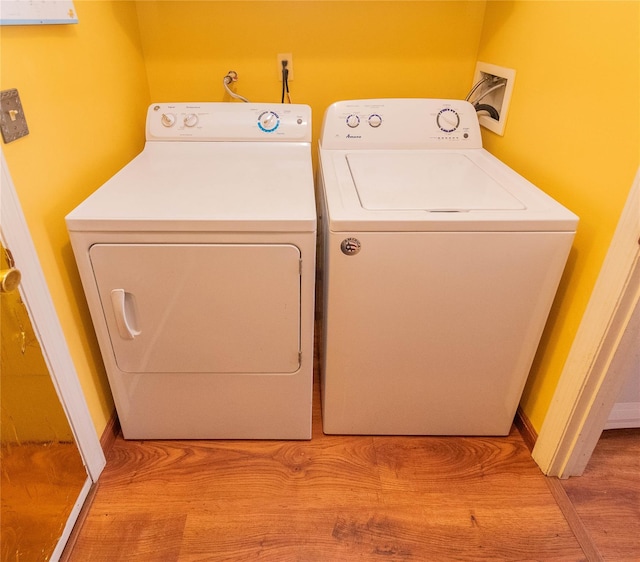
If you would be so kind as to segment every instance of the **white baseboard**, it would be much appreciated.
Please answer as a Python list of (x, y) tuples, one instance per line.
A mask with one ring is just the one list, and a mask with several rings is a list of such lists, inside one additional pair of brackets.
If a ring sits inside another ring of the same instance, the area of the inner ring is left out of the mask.
[(629, 402), (627, 403), (616, 403), (611, 412), (604, 428), (605, 430), (609, 429), (640, 428), (640, 402)]

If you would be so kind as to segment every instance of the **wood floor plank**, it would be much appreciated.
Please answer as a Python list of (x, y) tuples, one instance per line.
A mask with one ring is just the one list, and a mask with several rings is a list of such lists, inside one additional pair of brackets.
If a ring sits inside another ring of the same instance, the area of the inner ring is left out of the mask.
[(603, 562), (603, 558), (589, 532), (585, 527), (574, 506), (565, 491), (560, 480), (554, 477), (549, 477), (546, 482), (557, 503), (580, 545), (589, 562)]
[(108, 513), (94, 514), (88, 525), (86, 521), (82, 531), (81, 538), (77, 540), (69, 559), (96, 562), (126, 562), (130, 561), (159, 562), (179, 561), (179, 553), (183, 538), (186, 515), (155, 514), (149, 510), (137, 511), (130, 509), (124, 517)]
[(87, 473), (75, 443), (55, 442), (40, 443), (3, 444), (0, 453), (0, 466), (1, 470), (0, 491), (1, 514), (0, 519), (0, 561), (27, 560), (31, 562), (43, 562), (49, 559), (63, 533), (66, 522), (76, 502), (87, 477)]
[(470, 521), (466, 512), (456, 519), (450, 509), (444, 515), (437, 510), (432, 517), (428, 509), (417, 508), (413, 509), (372, 506), (368, 508), (339, 509), (335, 512), (313, 509), (254, 513), (234, 513), (227, 517), (219, 518), (196, 515), (189, 516), (179, 560), (183, 561), (200, 560), (302, 560), (335, 561), (359, 559), (366, 560), (466, 560), (471, 561), (494, 560), (562, 560), (573, 561), (583, 559), (581, 552), (571, 546), (572, 537), (569, 531), (550, 534), (530, 532), (531, 521), (526, 522), (527, 531), (519, 530), (521, 540), (514, 540), (514, 535), (505, 531), (499, 516), (488, 517), (487, 524)]
[(182, 510), (182, 503), (196, 500), (220, 503), (228, 500), (239, 506), (243, 504), (249, 507), (262, 498), (272, 502), (278, 500), (287, 504), (315, 502), (328, 505), (357, 502), (361, 498), (376, 498), (380, 486), (377, 468), (371, 459), (372, 453), (371, 439), (345, 437), (317, 442), (199, 442), (179, 441), (131, 443), (120, 440), (113, 448), (108, 467), (101, 481), (101, 491), (115, 500), (126, 498), (137, 504), (153, 503), (159, 489), (171, 495), (171, 504)]
[(562, 481), (562, 485), (587, 531), (596, 545), (604, 560), (618, 562), (640, 562), (640, 429), (604, 431), (583, 476)]

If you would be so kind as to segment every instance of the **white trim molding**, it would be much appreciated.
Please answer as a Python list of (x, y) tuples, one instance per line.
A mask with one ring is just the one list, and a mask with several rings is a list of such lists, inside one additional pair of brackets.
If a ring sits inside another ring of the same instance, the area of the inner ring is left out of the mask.
[(623, 336), (640, 297), (640, 172), (639, 168), (605, 260), (561, 375), (560, 380), (532, 453), (533, 457), (545, 474), (562, 478), (581, 475), (589, 460), (624, 381), (623, 373), (608, 369), (621, 345)]
[(11, 251), (22, 274), (20, 292), (31, 319), (55, 388), (66, 414), (90, 478), (95, 484), (106, 463), (106, 460), (96, 433), (58, 317), (18, 198), (10, 175), (3, 151), (0, 150), (1, 169), (0, 188), (0, 230), (3, 241)]
[(640, 402), (617, 402), (614, 406), (605, 425), (605, 429), (613, 429), (636, 428), (640, 426)]

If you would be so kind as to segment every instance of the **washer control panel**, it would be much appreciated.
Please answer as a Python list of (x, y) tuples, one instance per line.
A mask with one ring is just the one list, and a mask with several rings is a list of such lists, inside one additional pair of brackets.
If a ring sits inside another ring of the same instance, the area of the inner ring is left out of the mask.
[(369, 100), (355, 100), (338, 102), (329, 107), (325, 113), (320, 139), (323, 147), (331, 149), (370, 148), (482, 148), (482, 143), (478, 119), (475, 109), (470, 103), (462, 100), (430, 99), (373, 99)]
[(296, 104), (232, 103), (220, 102), (206, 102), (204, 103), (157, 103), (150, 106), (147, 113), (146, 135), (147, 141), (272, 141), (311, 142), (311, 109), (308, 105)]

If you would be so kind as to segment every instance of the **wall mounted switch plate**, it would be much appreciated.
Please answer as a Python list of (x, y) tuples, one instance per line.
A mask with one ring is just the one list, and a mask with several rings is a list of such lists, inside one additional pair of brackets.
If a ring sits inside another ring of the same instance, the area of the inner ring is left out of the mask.
[(0, 92), (0, 128), (4, 142), (9, 143), (29, 134), (29, 132), (18, 91), (17, 89), (11, 89)]
[(474, 85), (481, 83), (468, 100), (475, 105), (480, 104), (492, 107), (499, 114), (497, 119), (486, 111), (478, 112), (479, 124), (499, 135), (503, 136), (515, 78), (515, 70), (506, 68), (483, 62), (477, 62), (473, 81)]

